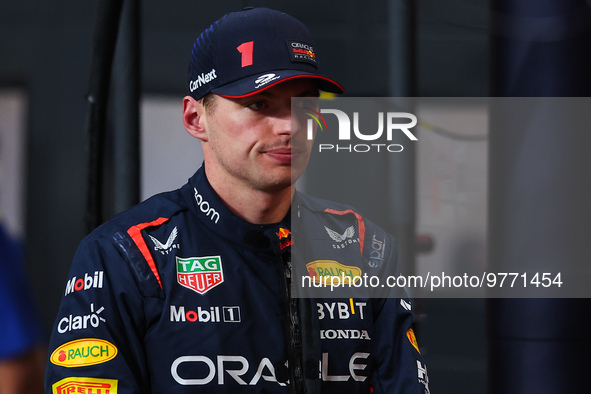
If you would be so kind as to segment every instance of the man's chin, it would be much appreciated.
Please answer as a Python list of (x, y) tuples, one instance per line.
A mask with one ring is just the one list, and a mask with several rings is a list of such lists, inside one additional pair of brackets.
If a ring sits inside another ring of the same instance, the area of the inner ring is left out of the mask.
[(305, 170), (308, 164), (308, 162), (309, 156), (304, 157), (306, 158), (303, 157), (296, 161), (292, 161), (291, 170), (291, 180), (292, 184), (295, 184), (297, 180), (301, 177)]
[(304, 171), (295, 169), (292, 168), (290, 181), (291, 185), (295, 185), (302, 175)]

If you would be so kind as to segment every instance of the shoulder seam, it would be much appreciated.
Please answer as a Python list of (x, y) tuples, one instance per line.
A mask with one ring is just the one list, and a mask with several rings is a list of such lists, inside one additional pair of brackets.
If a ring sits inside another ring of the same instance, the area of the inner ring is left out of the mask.
[(364, 243), (365, 237), (365, 225), (363, 217), (358, 213), (351, 209), (340, 211), (328, 208), (326, 207), (325, 212), (338, 215), (353, 214), (357, 220), (358, 224), (359, 232), (360, 253), (363, 254)]
[(161, 288), (163, 288), (160, 276), (153, 258), (145, 241), (141, 233), (142, 230), (146, 228), (160, 225), (164, 223), (169, 220), (169, 218), (160, 217), (152, 222), (142, 223), (138, 224), (131, 227), (126, 231), (136, 245), (145, 259), (156, 278)]

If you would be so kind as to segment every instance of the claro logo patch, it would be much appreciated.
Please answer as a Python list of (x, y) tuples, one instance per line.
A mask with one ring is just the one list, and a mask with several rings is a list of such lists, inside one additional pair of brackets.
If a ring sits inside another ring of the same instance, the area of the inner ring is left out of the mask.
[(90, 339), (81, 339), (68, 342), (57, 348), (51, 355), (50, 360), (53, 364), (64, 367), (79, 367), (100, 364), (108, 361), (112, 359), (116, 356), (118, 351), (116, 347), (106, 340), (92, 338)]
[(52, 393), (55, 394), (81, 393), (112, 394), (117, 394), (118, 380), (83, 377), (70, 377), (61, 380), (52, 385)]

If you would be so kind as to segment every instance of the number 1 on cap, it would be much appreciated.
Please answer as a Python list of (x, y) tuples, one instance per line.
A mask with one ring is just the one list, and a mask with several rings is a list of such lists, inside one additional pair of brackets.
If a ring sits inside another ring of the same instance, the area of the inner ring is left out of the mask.
[(252, 41), (248, 41), (250, 42), (245, 42), (236, 48), (241, 54), (241, 67), (245, 67), (250, 66), (253, 64), (253, 50), (254, 42)]

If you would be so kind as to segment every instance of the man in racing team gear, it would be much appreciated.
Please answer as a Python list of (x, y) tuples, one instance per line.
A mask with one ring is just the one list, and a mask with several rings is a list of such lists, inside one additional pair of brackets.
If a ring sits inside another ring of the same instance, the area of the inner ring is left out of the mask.
[[(291, 97), (317, 97), (320, 89), (342, 94), (342, 86), (320, 74), (314, 41), (304, 24), (281, 12), (260, 8), (229, 14), (208, 27), (194, 44), (189, 70), (188, 93), (183, 102), (183, 117), (186, 130), (201, 141), (205, 163), (181, 189), (155, 196), (108, 221), (83, 240), (75, 256), (51, 338), (46, 380), (46, 393), (194, 393), (199, 392), (428, 393), (427, 370), (412, 331), (412, 310), (409, 300), (398, 298), (372, 298), (352, 293), (343, 298), (294, 297), (295, 272), (302, 269), (316, 281), (327, 273), (380, 275), (396, 269), (397, 246), (392, 237), (348, 207), (296, 193), (294, 183), (306, 167), (311, 149), (302, 123), (291, 119)], [(356, 238), (354, 243), (335, 249), (330, 235), (346, 233)]]

